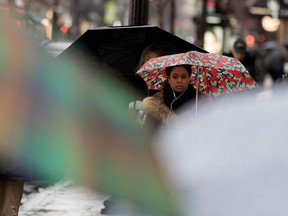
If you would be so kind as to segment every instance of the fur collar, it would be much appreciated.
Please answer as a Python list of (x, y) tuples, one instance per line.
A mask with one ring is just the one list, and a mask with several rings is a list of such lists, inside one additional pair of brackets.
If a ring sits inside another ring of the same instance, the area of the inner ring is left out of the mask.
[(149, 114), (156, 119), (164, 123), (176, 117), (175, 113), (168, 108), (165, 104), (164, 101), (163, 94), (164, 93), (161, 92), (157, 93), (153, 96), (148, 97), (144, 98), (142, 106), (143, 106), (143, 111)]

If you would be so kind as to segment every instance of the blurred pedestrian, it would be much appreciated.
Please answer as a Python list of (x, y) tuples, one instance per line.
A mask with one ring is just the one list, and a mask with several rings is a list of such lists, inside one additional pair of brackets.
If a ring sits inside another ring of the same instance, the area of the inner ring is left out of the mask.
[(24, 182), (23, 180), (19, 180), (8, 177), (2, 177), (4, 176), (0, 177), (0, 215), (3, 216), (17, 216), (21, 202), (23, 192), (24, 188)]
[(230, 54), (228, 54), (228, 55), (237, 59), (241, 62), (256, 82), (261, 85), (263, 83), (264, 77), (264, 73), (259, 63), (257, 54), (253, 53), (250, 51), (248, 51), (246, 42), (242, 38), (238, 38), (234, 43)]
[(274, 41), (268, 41), (263, 44), (263, 66), (265, 71), (265, 75), (271, 77), (273, 81), (273, 82), (280, 81), (281, 81), (286, 72), (285, 73), (284, 66), (288, 58), (288, 53), (284, 46), (282, 46), (278, 43)]
[(12, 155), (5, 154), (7, 155), (1, 157), (0, 164), (0, 216), (17, 216), (21, 202), (22, 197), (24, 190), (24, 185), (25, 181), (32, 180), (32, 171), (31, 166), (18, 159), (16, 161)]
[[(134, 76), (130, 78), (130, 82), (134, 88), (137, 92), (136, 97), (132, 98), (132, 100), (129, 105), (129, 109), (132, 114), (135, 115), (136, 118), (141, 127), (143, 127), (145, 123), (146, 116), (144, 112), (142, 110), (142, 100), (147, 96), (154, 95), (157, 91), (153, 90), (149, 90), (145, 82), (141, 77), (141, 76), (135, 73), (134, 72)], [(154, 44), (151, 44), (147, 46), (142, 50), (138, 65), (135, 69), (135, 72), (145, 63), (150, 59), (156, 57), (158, 57), (164, 55), (164, 52), (162, 48), (158, 45)]]
[[(151, 44), (147, 46), (142, 50), (138, 65), (136, 66), (135, 71), (135, 72), (145, 63), (150, 59), (164, 55), (164, 52), (162, 48), (158, 45), (155, 44)], [(155, 91), (149, 90), (145, 82), (139, 75), (134, 73), (134, 77), (133, 75), (130, 79), (133, 87), (144, 97), (148, 95), (151, 95), (155, 93)], [(141, 101), (143, 99), (142, 97)]]

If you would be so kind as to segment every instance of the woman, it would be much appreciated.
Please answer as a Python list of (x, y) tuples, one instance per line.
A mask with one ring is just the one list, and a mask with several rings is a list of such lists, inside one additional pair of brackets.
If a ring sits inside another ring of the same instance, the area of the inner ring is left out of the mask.
[(166, 70), (167, 80), (164, 82), (162, 91), (150, 97), (146, 97), (143, 101), (143, 111), (151, 115), (155, 119), (163, 123), (167, 123), (169, 120), (174, 118), (178, 114), (181, 107), (188, 102), (193, 102), (196, 97), (196, 90), (190, 82), (191, 69), (191, 65), (176, 65), (178, 66), (167, 67)]
[[(160, 46), (155, 44), (150, 44), (142, 50), (140, 58), (137, 67), (135, 68), (135, 72), (136, 71), (145, 63), (150, 59), (164, 55), (164, 52)], [(144, 80), (137, 74), (134, 73), (134, 76), (130, 77), (130, 84), (131, 82), (134, 88), (140, 95), (142, 97), (141, 100), (148, 95), (154, 94), (155, 92), (148, 89), (146, 84)]]
[[(153, 90), (149, 90), (144, 80), (138, 74), (134, 73), (134, 76), (131, 77), (129, 83), (132, 83), (135, 91), (137, 91), (137, 92), (136, 96), (134, 91), (131, 97), (131, 101), (132, 100), (129, 104), (129, 110), (132, 115), (136, 118), (138, 122), (142, 128), (145, 123), (146, 115), (143, 113), (142, 108), (142, 99), (148, 96), (153, 95), (158, 91)], [(138, 65), (135, 71), (137, 71), (142, 65), (146, 63), (149, 59), (164, 55), (164, 52), (160, 46), (155, 44), (150, 44), (142, 50)]]
[[(145, 115), (142, 111), (141, 109), (142, 103), (141, 104), (142, 99), (148, 95), (154, 94), (155, 92), (148, 89), (146, 84), (145, 81), (137, 74), (135, 72), (133, 76), (129, 78), (129, 82), (137, 93), (135, 96), (134, 91), (132, 96), (131, 97), (132, 101), (129, 104), (129, 110), (131, 113), (137, 120), (140, 126), (143, 127), (143, 126), (145, 122)], [(150, 59), (153, 58), (163, 55), (164, 55), (164, 52), (160, 46), (155, 44), (150, 44), (143, 49), (137, 66), (135, 70), (136, 71), (146, 62)], [(121, 200), (113, 196), (105, 200), (103, 204), (105, 208), (101, 209), (101, 214), (114, 214), (113, 210), (117, 212), (117, 207), (118, 203), (121, 203)]]

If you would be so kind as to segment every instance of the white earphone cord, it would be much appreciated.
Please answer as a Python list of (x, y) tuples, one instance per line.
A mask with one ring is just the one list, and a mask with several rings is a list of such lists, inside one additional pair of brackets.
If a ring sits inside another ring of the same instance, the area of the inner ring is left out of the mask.
[(170, 116), (171, 111), (173, 111), (173, 108), (172, 107), (174, 102), (181, 97), (188, 88), (188, 85), (183, 92), (177, 97), (176, 96), (176, 95), (173, 89), (171, 87), (174, 97), (174, 98), (170, 105), (170, 111), (168, 117)]

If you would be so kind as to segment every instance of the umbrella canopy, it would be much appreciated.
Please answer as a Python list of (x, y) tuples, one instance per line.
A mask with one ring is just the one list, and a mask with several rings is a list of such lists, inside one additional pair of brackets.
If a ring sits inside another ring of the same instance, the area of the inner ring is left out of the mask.
[(284, 216), (288, 214), (287, 202), (288, 182), (287, 133), (286, 135), (288, 117), (287, 113), (288, 105), (288, 91), (287, 86), (271, 92), (266, 92), (232, 95), (222, 100), (216, 100), (212, 110), (211, 105), (203, 107), (196, 118), (193, 112), (187, 110), (186, 116), (169, 125), (169, 133), (167, 128), (163, 129), (156, 140), (155, 151), (161, 159), (168, 178), (176, 185), (180, 200), (187, 215), (200, 216), (219, 216), (228, 215), (239, 216), (243, 215), (250, 216), (260, 215), (265, 216), (273, 215)]
[(165, 68), (172, 66), (187, 64), (191, 66), (192, 73), (190, 79), (193, 83), (195, 88), (202, 92), (210, 94), (214, 96), (224, 95), (232, 92), (255, 88), (258, 86), (244, 66), (237, 59), (213, 53), (203, 53), (195, 51), (187, 51), (189, 52), (175, 54), (153, 58), (146, 62), (136, 73), (140, 75), (145, 81), (149, 89), (160, 90), (164, 81), (166, 78)]
[(69, 55), (75, 55), (84, 57), (84, 59), (88, 59), (94, 61), (99, 61), (105, 63), (122, 76), (127, 77), (134, 75), (142, 50), (149, 45), (154, 44), (159, 45), (167, 55), (195, 50), (201, 52), (206, 52), (206, 51), (172, 34), (156, 26), (150, 25), (144, 25), (142, 26), (131, 26), (109, 27), (101, 27), (94, 29), (88, 30), (59, 55), (60, 58)]

